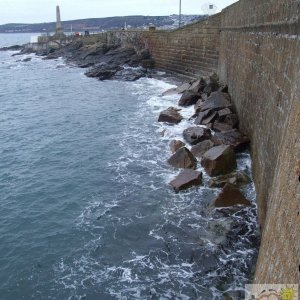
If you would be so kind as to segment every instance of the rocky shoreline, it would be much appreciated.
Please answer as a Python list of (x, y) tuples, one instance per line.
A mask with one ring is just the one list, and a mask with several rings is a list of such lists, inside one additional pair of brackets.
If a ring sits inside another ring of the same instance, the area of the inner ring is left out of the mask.
[(105, 43), (97, 43), (89, 45), (85, 45), (82, 40), (74, 40), (74, 41), (57, 49), (51, 47), (46, 50), (39, 50), (35, 51), (25, 45), (22, 46), (16, 45), (9, 47), (0, 48), (0, 51), (19, 51), (18, 53), (14, 53), (13, 56), (24, 55), (33, 53), (46, 59), (57, 59), (61, 57), (67, 62), (65, 63), (81, 68), (89, 69), (85, 73), (86, 76), (98, 79), (99, 80), (115, 80), (134, 81), (144, 77), (152, 77), (153, 73), (154, 62), (151, 58), (149, 50), (144, 48), (124, 47), (118, 44), (109, 45)]
[[(187, 82), (178, 87), (164, 92), (164, 95), (181, 94), (177, 107), (170, 107), (160, 113), (158, 118), (158, 122), (162, 122), (168, 126), (172, 126), (179, 123), (184, 119), (180, 113), (182, 107), (194, 106), (194, 114), (190, 116), (189, 120), (193, 121), (195, 126), (185, 128), (182, 133), (182, 140), (170, 140), (170, 150), (172, 154), (168, 160), (168, 164), (176, 170), (181, 170), (180, 173), (169, 183), (176, 193), (203, 184), (203, 172), (210, 176), (208, 184), (209, 188), (222, 188), (221, 192), (211, 203), (210, 207), (230, 207), (235, 205), (250, 206), (251, 202), (244, 196), (240, 189), (241, 187), (250, 183), (252, 179), (243, 171), (236, 171), (237, 165), (236, 154), (244, 151), (249, 148), (250, 141), (244, 134), (239, 131), (239, 121), (226, 86), (220, 84), (217, 74), (212, 74), (211, 76)], [(199, 163), (204, 171), (196, 171)]]

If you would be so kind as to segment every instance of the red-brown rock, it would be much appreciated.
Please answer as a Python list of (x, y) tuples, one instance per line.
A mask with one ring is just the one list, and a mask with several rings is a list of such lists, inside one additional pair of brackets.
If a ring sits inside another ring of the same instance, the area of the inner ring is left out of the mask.
[(220, 92), (215, 92), (211, 94), (211, 95), (201, 106), (201, 111), (210, 110), (222, 110), (220, 109), (231, 107), (230, 98), (229, 94), (224, 93)]
[(170, 148), (172, 153), (175, 153), (179, 148), (180, 150), (180, 148), (185, 146), (185, 143), (181, 142), (183, 141), (177, 140), (172, 140), (170, 143)]
[(211, 148), (206, 152), (205, 152), (202, 159), (201, 164), (205, 169), (207, 173), (211, 176), (214, 176), (221, 175), (229, 173), (235, 169), (237, 164), (236, 161), (235, 154), (231, 147), (227, 145), (222, 145)]
[(172, 107), (169, 107), (169, 108), (161, 112), (158, 119), (158, 122), (164, 122), (172, 124), (178, 124), (183, 118), (176, 108)]
[(227, 124), (222, 122), (215, 122), (212, 127), (213, 130), (219, 132), (223, 132), (228, 131), (233, 129), (232, 125)]
[(183, 132), (183, 136), (186, 141), (191, 144), (194, 145), (200, 142), (211, 138), (211, 132), (209, 129), (200, 127), (192, 127), (185, 129)]
[(239, 189), (229, 184), (226, 184), (221, 192), (217, 198), (212, 202), (212, 206), (217, 207), (227, 207), (237, 205), (244, 205), (249, 206), (251, 205), (250, 201), (246, 199)]
[(246, 136), (240, 133), (237, 129), (234, 129), (229, 131), (223, 132), (218, 132), (212, 137), (212, 141), (217, 145), (219, 145), (223, 144), (232, 146), (235, 152), (237, 152), (245, 150), (248, 146), (250, 142), (249, 138)]
[(197, 166), (197, 161), (193, 154), (185, 147), (182, 147), (176, 151), (168, 160), (168, 163), (174, 167), (177, 168), (184, 168), (195, 169)]
[(170, 184), (176, 192), (179, 192), (181, 190), (187, 189), (193, 186), (196, 186), (201, 184), (202, 182), (202, 173), (200, 172), (188, 169), (185, 169), (173, 180), (170, 182)]
[(205, 140), (193, 146), (192, 145), (191, 152), (194, 156), (198, 158), (202, 158), (203, 154), (213, 147), (214, 145), (212, 141), (210, 140)]

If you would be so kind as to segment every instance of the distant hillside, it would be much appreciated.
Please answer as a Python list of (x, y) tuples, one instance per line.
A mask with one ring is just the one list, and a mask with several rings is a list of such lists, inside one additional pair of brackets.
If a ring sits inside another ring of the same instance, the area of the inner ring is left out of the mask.
[[(116, 17), (98, 18), (75, 20), (66, 21), (62, 22), (63, 27), (65, 32), (73, 31), (82, 31), (86, 30), (93, 31), (100, 31), (112, 29), (123, 28), (125, 24), (129, 27), (136, 28), (141, 28), (149, 26), (150, 23), (158, 27), (166, 28), (176, 28), (178, 25), (178, 15), (172, 15), (170, 16), (132, 16)], [(55, 21), (50, 23), (24, 24), (18, 24), (14, 23), (10, 24), (0, 25), (0, 33), (42, 32), (53, 32), (55, 29)], [(187, 24), (206, 17), (199, 15), (182, 15), (182, 24)]]

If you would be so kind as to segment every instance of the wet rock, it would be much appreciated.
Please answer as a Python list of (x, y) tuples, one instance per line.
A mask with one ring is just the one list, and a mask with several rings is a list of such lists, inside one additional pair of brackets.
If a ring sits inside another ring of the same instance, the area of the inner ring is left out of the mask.
[(183, 132), (183, 136), (186, 141), (192, 145), (195, 145), (200, 142), (211, 138), (211, 132), (209, 129), (200, 127), (192, 127), (185, 129)]
[(176, 90), (177, 90), (177, 94), (178, 92), (179, 94), (184, 92), (190, 88), (191, 84), (189, 83), (183, 83), (182, 85), (178, 86)]
[(213, 178), (210, 179), (208, 185), (212, 188), (219, 188), (223, 187), (228, 183), (233, 185), (237, 187), (239, 187), (243, 185), (249, 184), (251, 181), (250, 177), (244, 172), (242, 171), (236, 171), (229, 174), (223, 175)]
[(185, 146), (185, 143), (181, 142), (183, 141), (177, 140), (172, 140), (170, 143), (170, 149), (172, 153), (175, 153), (179, 148), (180, 150), (180, 148)]
[(230, 98), (229, 94), (224, 93), (220, 92), (216, 92), (212, 94), (211, 95), (201, 106), (201, 111), (210, 110), (222, 110), (220, 109), (231, 107)]
[(172, 124), (178, 124), (183, 118), (176, 108), (172, 107), (169, 107), (169, 108), (161, 112), (158, 119), (158, 122), (164, 122)]
[(78, 65), (79, 68), (88, 68), (94, 66), (94, 63), (90, 62), (86, 63), (83, 63)]
[(176, 168), (184, 168), (195, 169), (197, 166), (197, 161), (193, 154), (185, 147), (182, 147), (176, 151), (168, 160), (168, 163), (172, 166)]
[(23, 58), (22, 62), (28, 62), (32, 60), (32, 58), (30, 57), (28, 57), (24, 59)]
[(204, 153), (206, 152), (214, 146), (213, 142), (210, 140), (205, 140), (201, 142), (191, 147), (191, 153), (196, 157), (201, 159)]
[(99, 64), (92, 69), (86, 72), (85, 75), (88, 77), (98, 78), (99, 80), (103, 80), (110, 79), (114, 76), (117, 71), (121, 70), (121, 67), (113, 65), (103, 64)]
[(18, 51), (23, 50), (24, 46), (18, 45), (12, 45), (14, 46), (4, 47), (0, 48), (0, 51)]
[(219, 132), (223, 132), (228, 131), (233, 129), (232, 125), (227, 124), (222, 122), (216, 122), (212, 125), (212, 129), (215, 131)]
[(177, 89), (176, 88), (172, 88), (170, 89), (169, 89), (163, 92), (162, 95), (162, 96), (166, 96), (178, 94)]
[(113, 75), (113, 79), (128, 81), (135, 81), (141, 78), (146, 76), (147, 72), (147, 70), (143, 68), (125, 68), (118, 71)]
[(197, 186), (201, 184), (202, 182), (202, 173), (197, 171), (186, 169), (185, 169), (173, 180), (170, 183), (170, 184), (176, 192), (187, 189), (193, 186)]
[(221, 192), (218, 196), (212, 203), (211, 205), (215, 207), (227, 207), (237, 205), (244, 205), (249, 206), (251, 205), (250, 201), (246, 199), (239, 189), (229, 184), (226, 184)]
[(213, 136), (212, 140), (216, 145), (220, 145), (223, 144), (232, 146), (235, 152), (237, 152), (245, 150), (249, 145), (250, 141), (248, 137), (240, 133), (237, 129), (233, 129), (225, 132), (218, 132)]
[(186, 106), (194, 105), (200, 98), (200, 94), (189, 91), (185, 91), (181, 97), (178, 103), (179, 106), (188, 107)]
[(205, 168), (206, 172), (211, 176), (215, 176), (229, 173), (233, 171), (236, 167), (237, 165), (234, 151), (233, 150), (230, 146), (226, 145), (222, 145), (211, 148), (208, 151), (204, 153), (201, 161), (201, 165)]

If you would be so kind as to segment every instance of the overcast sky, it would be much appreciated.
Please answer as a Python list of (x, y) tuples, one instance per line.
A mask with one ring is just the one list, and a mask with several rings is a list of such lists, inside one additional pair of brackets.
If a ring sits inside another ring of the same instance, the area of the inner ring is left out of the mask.
[[(1, 7), (0, 12), (0, 24), (13, 23), (31, 23), (50, 22), (55, 20), (55, 8), (57, 4), (60, 5), (61, 15), (62, 20), (67, 20), (89, 18), (96, 18), (112, 16), (139, 15), (163, 15), (178, 14), (179, 0), (0, 0)], [(210, 0), (206, 1), (198, 0), (182, 0), (182, 14), (203, 14), (202, 5), (210, 3), (215, 4), (220, 12), (225, 7), (237, 1), (235, 0)]]

